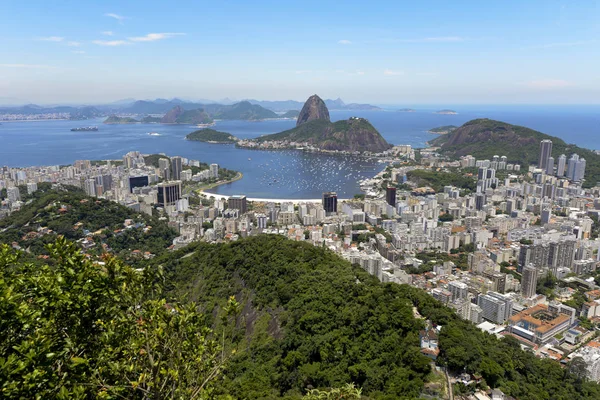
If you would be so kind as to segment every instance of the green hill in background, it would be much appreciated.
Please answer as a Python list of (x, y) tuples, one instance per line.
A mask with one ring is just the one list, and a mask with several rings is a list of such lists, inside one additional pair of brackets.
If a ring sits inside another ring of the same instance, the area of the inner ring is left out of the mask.
[(560, 138), (548, 135), (525, 127), (488, 119), (477, 119), (468, 122), (446, 135), (436, 138), (429, 142), (433, 146), (440, 146), (440, 153), (453, 157), (472, 155), (478, 159), (492, 159), (493, 155), (506, 156), (509, 163), (519, 163), (525, 168), (531, 164), (537, 164), (539, 159), (540, 141), (548, 139), (553, 141), (552, 155), (556, 161), (560, 155), (564, 154), (569, 158), (571, 154), (576, 153), (581, 157), (586, 159), (586, 167), (584, 187), (593, 187), (600, 181), (600, 156), (593, 151), (579, 147), (573, 144), (568, 144)]

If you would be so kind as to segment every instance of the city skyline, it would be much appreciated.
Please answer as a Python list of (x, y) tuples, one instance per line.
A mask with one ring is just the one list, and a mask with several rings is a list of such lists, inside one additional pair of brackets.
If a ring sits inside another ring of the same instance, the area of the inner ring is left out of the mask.
[(54, 4), (35, 1), (25, 4), (10, 3), (3, 9), (10, 16), (0, 28), (3, 46), (0, 52), (1, 102), (68, 103), (100, 104), (127, 98), (182, 97), (192, 99), (254, 98), (262, 100), (302, 99), (314, 93), (330, 98), (340, 97), (349, 102), (367, 102), (379, 104), (500, 104), (515, 103), (548, 104), (598, 104), (600, 85), (596, 72), (600, 59), (597, 52), (598, 8), (592, 4), (575, 6), (559, 2), (508, 2), (493, 4), (470, 3), (458, 5), (434, 1), (425, 4), (409, 5), (381, 2), (365, 11), (364, 3), (346, 2), (343, 8), (328, 2), (284, 5), (266, 2), (259, 5), (234, 4), (227, 7), (187, 2), (177, 9), (165, 9), (163, 4), (109, 1), (80, 8), (68, 3)]

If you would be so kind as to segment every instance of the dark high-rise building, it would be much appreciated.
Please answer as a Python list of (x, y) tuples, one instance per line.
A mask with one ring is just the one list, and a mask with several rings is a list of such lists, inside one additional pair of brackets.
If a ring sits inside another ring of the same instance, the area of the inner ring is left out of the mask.
[(239, 210), (240, 215), (243, 214), (247, 212), (247, 200), (246, 196), (242, 195), (235, 195), (228, 198), (228, 208), (231, 209), (235, 209)]
[(149, 182), (149, 180), (148, 176), (139, 176), (135, 177), (129, 177), (129, 183), (130, 193), (132, 193), (134, 188), (137, 187), (143, 187), (148, 186)]
[(396, 187), (387, 187), (386, 190), (386, 200), (388, 204), (394, 207), (395, 207), (396, 203), (396, 191), (397, 191)]
[(322, 199), (323, 207), (327, 215), (329, 215), (337, 213), (337, 193), (335, 192), (325, 192)]
[(159, 206), (171, 205), (181, 199), (181, 181), (174, 181), (172, 182), (164, 182), (159, 184), (157, 188), (158, 189), (157, 198), (157, 202)]
[(551, 157), (552, 151), (552, 141), (550, 140), (542, 140), (540, 143), (540, 154), (539, 158), (538, 167), (539, 168), (545, 171), (547, 167), (548, 163), (548, 159)]
[(171, 178), (174, 180), (180, 180), (181, 178), (182, 164), (182, 158), (178, 156), (176, 156), (171, 158)]
[(480, 193), (477, 193), (475, 196), (475, 209), (479, 211), (483, 210), (483, 206), (484, 207), (486, 203), (486, 199), (484, 194)]

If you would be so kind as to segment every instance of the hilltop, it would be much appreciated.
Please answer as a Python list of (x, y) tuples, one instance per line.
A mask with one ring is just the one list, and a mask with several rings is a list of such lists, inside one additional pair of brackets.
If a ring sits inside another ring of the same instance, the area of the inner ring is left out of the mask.
[(107, 124), (134, 124), (139, 122), (139, 121), (133, 118), (129, 117), (120, 117), (115, 115), (111, 115), (102, 123)]
[(590, 150), (579, 147), (573, 144), (568, 144), (558, 137), (551, 136), (528, 128), (490, 119), (475, 119), (467, 122), (450, 133), (436, 138), (429, 142), (433, 146), (440, 146), (440, 152), (449, 156), (458, 157), (470, 154), (479, 159), (490, 159), (495, 155), (506, 156), (508, 162), (522, 164), (526, 166), (530, 164), (537, 164), (539, 157), (540, 140), (550, 139), (553, 143), (552, 155), (556, 160), (562, 153), (568, 157), (575, 152), (581, 157), (585, 158), (587, 162), (584, 187), (594, 186), (600, 179), (600, 156)]
[(445, 126), (441, 126), (434, 128), (433, 128), (427, 131), (428, 133), (439, 134), (447, 134), (451, 132), (457, 128), (457, 126), (453, 125), (443, 125)]
[(211, 113), (212, 117), (216, 119), (235, 120), (256, 120), (278, 118), (278, 114), (259, 105), (252, 104), (246, 100), (232, 105), (215, 107), (217, 108)]
[(165, 114), (161, 119), (161, 123), (176, 124), (203, 124), (212, 123), (213, 119), (202, 109), (190, 110), (186, 110), (181, 106), (176, 106)]
[(217, 131), (212, 129), (202, 129), (193, 132), (187, 135), (186, 138), (187, 140), (204, 142), (217, 143), (233, 143), (237, 142), (237, 138), (230, 134), (231, 133)]
[(257, 142), (272, 141), (305, 142), (324, 150), (331, 150), (357, 152), (382, 152), (392, 147), (366, 119), (354, 117), (346, 120), (331, 123), (327, 106), (317, 95), (313, 95), (307, 101), (299, 114), (296, 127), (279, 133), (263, 136), (256, 139)]

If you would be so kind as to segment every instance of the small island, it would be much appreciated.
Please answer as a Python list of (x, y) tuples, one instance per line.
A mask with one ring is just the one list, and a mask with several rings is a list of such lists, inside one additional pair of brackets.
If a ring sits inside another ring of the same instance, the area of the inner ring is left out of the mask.
[(447, 134), (457, 129), (457, 126), (451, 125), (446, 125), (444, 126), (437, 127), (429, 130), (426, 132), (433, 134), (438, 134), (442, 135)]
[(191, 133), (186, 136), (186, 140), (205, 142), (211, 143), (226, 144), (230, 144), (235, 143), (239, 140), (232, 135), (226, 132), (222, 132), (211, 129), (201, 129)]
[(139, 122), (139, 121), (133, 118), (129, 117), (120, 117), (115, 115), (111, 115), (102, 123), (107, 124), (134, 124)]
[(450, 115), (454, 115), (459, 114), (456, 111), (448, 109), (445, 109), (437, 111), (436, 110), (435, 114)]
[(159, 117), (147, 116), (141, 119), (141, 123), (161, 123), (162, 117)]
[(409, 108), (403, 108), (396, 111), (400, 112), (404, 112), (411, 113), (416, 112), (416, 110)]

